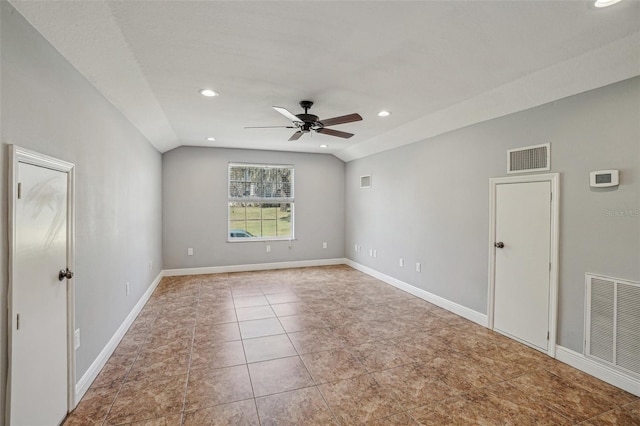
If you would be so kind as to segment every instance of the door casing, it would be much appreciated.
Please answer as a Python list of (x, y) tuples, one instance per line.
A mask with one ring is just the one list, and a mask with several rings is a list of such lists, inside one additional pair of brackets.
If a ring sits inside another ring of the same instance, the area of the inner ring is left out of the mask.
[[(15, 202), (17, 195), (18, 173), (18, 163), (24, 163), (47, 168), (66, 173), (68, 194), (67, 201), (67, 267), (75, 272), (75, 166), (76, 165), (14, 145), (9, 145), (9, 184), (8, 193), (9, 221), (8, 225), (9, 247), (9, 260), (8, 264), (9, 272), (8, 299), (8, 354), (12, 354), (12, 346), (13, 332), (16, 326), (12, 303), (13, 298), (12, 291), (15, 280), (14, 254), (16, 250), (16, 207)], [(67, 292), (67, 412), (72, 411), (76, 407), (75, 394), (75, 354), (74, 341), (75, 319), (75, 279), (71, 279), (66, 282)], [(8, 359), (7, 393), (6, 400), (6, 424), (10, 424), (11, 414), (11, 355)]]
[(494, 245), (496, 228), (496, 204), (497, 200), (496, 191), (497, 185), (506, 184), (538, 182), (550, 182), (552, 191), (551, 208), (550, 263), (549, 302), (549, 341), (547, 354), (554, 358), (556, 353), (557, 323), (558, 290), (559, 226), (560, 178), (558, 173), (515, 176), (496, 178), (490, 178), (489, 229), (489, 239), (488, 248), (489, 252), (488, 279), (488, 327), (493, 330), (494, 326), (495, 292), (495, 274), (496, 254)]

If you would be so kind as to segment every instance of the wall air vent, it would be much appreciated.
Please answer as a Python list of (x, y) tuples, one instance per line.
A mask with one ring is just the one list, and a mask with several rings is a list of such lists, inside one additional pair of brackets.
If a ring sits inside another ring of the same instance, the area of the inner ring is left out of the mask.
[(587, 357), (597, 360), (625, 373), (640, 376), (640, 283), (637, 283), (589, 274), (586, 274), (585, 354)]
[(546, 171), (550, 170), (550, 144), (543, 144), (508, 150), (507, 153), (507, 174), (541, 171)]
[(360, 176), (360, 188), (370, 188), (371, 186), (371, 175)]

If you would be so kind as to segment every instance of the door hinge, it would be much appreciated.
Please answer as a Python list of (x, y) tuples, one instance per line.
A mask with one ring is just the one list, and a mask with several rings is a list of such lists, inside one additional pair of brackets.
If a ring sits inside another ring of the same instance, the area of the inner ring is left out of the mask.
[(550, 336), (549, 330), (547, 333), (547, 340), (549, 340)]
[(18, 183), (17, 190), (17, 199), (21, 199), (22, 192), (22, 188), (21, 183)]
[(19, 330), (20, 324), (20, 314), (17, 314), (16, 319), (16, 330)]
[(553, 200), (553, 194), (554, 193), (550, 192), (550, 200)]
[(550, 272), (552, 268), (552, 264), (550, 261), (549, 263), (549, 270)]

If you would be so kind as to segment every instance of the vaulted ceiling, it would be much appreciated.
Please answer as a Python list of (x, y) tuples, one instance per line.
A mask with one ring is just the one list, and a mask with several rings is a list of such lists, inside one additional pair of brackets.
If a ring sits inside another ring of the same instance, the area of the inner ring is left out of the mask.
[[(588, 0), (560, 1), (260, 1), (10, 1), (37, 30), (142, 132), (161, 153), (182, 145), (331, 153), (346, 161), (431, 137), (445, 132), (640, 75), (640, 1), (627, 0), (605, 9), (595, 9)], [(324, 118), (359, 112), (364, 121), (333, 127), (356, 135), (348, 140), (312, 133), (290, 143), (291, 129), (244, 129), (245, 126), (285, 126), (291, 123), (270, 107), (281, 106), (296, 114), (302, 112), (297, 103), (305, 98), (316, 102), (310, 112)], [(205, 98), (197, 91), (209, 87), (221, 93), (219, 97)], [(384, 119), (376, 115), (381, 109), (393, 112)]]

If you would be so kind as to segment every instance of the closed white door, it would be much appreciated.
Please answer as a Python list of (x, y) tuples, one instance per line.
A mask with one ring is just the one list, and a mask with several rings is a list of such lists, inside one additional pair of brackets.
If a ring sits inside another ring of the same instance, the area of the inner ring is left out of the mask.
[(67, 210), (68, 194), (67, 173), (29, 164), (18, 163), (17, 175), (19, 187), (15, 202), (15, 245), (13, 262), (11, 339), (10, 358), (10, 417), (12, 425), (42, 426), (59, 424), (67, 414), (68, 373), (67, 368), (67, 278), (60, 280), (59, 271), (67, 268)]
[(549, 323), (550, 284), (551, 214), (551, 183), (547, 181), (535, 182), (500, 184), (496, 186), (495, 225), (495, 245), (494, 330), (498, 331), (546, 352), (548, 348)]

